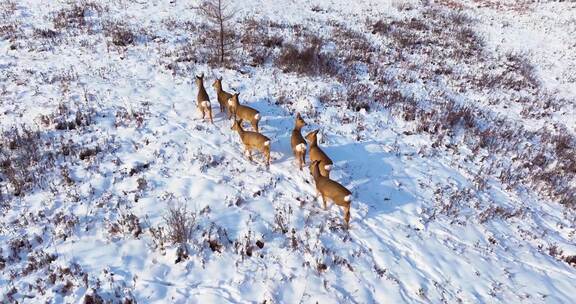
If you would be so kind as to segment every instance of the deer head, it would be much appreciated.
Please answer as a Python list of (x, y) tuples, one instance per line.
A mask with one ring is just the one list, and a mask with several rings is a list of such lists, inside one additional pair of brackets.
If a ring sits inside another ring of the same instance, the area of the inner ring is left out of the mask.
[(295, 126), (297, 130), (299, 130), (306, 125), (305, 121), (303, 119), (300, 114), (301, 113), (297, 113), (296, 117)]

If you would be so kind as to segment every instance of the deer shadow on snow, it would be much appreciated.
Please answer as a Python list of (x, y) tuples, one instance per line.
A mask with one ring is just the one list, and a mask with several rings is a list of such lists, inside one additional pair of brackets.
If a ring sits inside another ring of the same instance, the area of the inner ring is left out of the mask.
[[(289, 112), (282, 108), (273, 104), (271, 100), (266, 98), (262, 98), (252, 101), (248, 100), (244, 100), (242, 104), (249, 106), (259, 111), (262, 117), (259, 125), (261, 133), (269, 137), (272, 141), (271, 145), (272, 147), (273, 162), (293, 161), (293, 156), (290, 144), (291, 131), (294, 127), (294, 122), (295, 116), (290, 114)], [(280, 155), (278, 159), (278, 154)]]
[[(384, 152), (381, 148), (384, 143), (377, 141), (367, 141), (363, 142), (356, 142), (339, 145), (320, 143), (320, 147), (328, 154), (335, 164), (330, 177), (339, 182), (353, 192), (353, 202), (361, 202), (369, 207), (366, 216), (371, 217), (381, 213), (390, 213), (404, 205), (415, 201), (416, 197), (404, 188), (412, 188), (414, 181), (403, 172), (401, 164), (402, 160), (394, 152)], [(296, 166), (290, 143), (291, 132), (294, 126), (295, 114), (292, 115), (280, 107), (274, 105), (267, 99), (260, 99), (253, 101), (248, 100), (244, 103), (262, 112), (264, 119), (261, 124), (262, 132), (273, 139), (272, 148), (276, 155), (281, 154), (279, 158), (274, 159), (275, 163), (290, 162), (290, 166)], [(306, 126), (302, 132), (303, 136), (318, 127), (311, 124)], [(309, 166), (309, 155), (307, 154), (306, 166)], [(396, 182), (400, 182), (401, 186), (397, 186)]]
[(417, 200), (412, 194), (395, 185), (397, 181), (410, 187), (413, 182), (409, 177), (392, 168), (402, 161), (393, 153), (381, 152), (370, 148), (381, 146), (382, 142), (369, 141), (363, 142), (350, 143), (342, 145), (333, 145), (321, 144), (322, 149), (329, 155), (335, 164), (330, 177), (345, 186), (354, 193), (352, 202), (361, 202), (369, 207), (366, 216), (370, 217), (382, 213), (390, 213), (404, 205)]

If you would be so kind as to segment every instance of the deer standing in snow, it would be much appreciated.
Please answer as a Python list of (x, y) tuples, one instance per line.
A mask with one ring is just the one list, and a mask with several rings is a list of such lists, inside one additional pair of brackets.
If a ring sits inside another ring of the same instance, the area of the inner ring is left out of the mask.
[(255, 132), (259, 132), (258, 124), (260, 119), (260, 115), (258, 111), (250, 107), (246, 106), (240, 104), (238, 99), (239, 93), (236, 93), (231, 96), (233, 97), (228, 100), (229, 108), (233, 115), (235, 120), (238, 120), (241, 126), (243, 121), (248, 121), (252, 126)]
[(301, 128), (307, 125), (301, 116), (298, 112), (295, 121), (295, 126), (292, 132), (291, 139), (291, 145), (294, 155), (297, 160), (299, 165), (299, 169), (302, 170), (303, 166), (305, 163), (306, 149), (307, 145), (301, 133)]
[(200, 111), (202, 114), (202, 119), (205, 119), (207, 115), (211, 123), (213, 123), (212, 114), (211, 104), (209, 98), (209, 97), (204, 87), (203, 80), (204, 76), (203, 74), (199, 76), (196, 76), (196, 80), (195, 81), (198, 88), (197, 101), (197, 106)]
[(313, 160), (310, 166), (310, 171), (314, 179), (317, 192), (321, 195), (324, 209), (327, 209), (327, 200), (331, 200), (337, 205), (344, 208), (344, 220), (346, 224), (346, 227), (349, 227), (350, 215), (350, 208), (352, 195), (350, 191), (337, 182), (332, 180), (329, 178), (321, 175), (319, 168), (321, 162), (317, 160)]
[(305, 138), (308, 142), (310, 147), (310, 151), (309, 153), (311, 162), (315, 161), (319, 161), (319, 166), (320, 174), (325, 177), (329, 177), (330, 171), (332, 168), (333, 163), (331, 159), (326, 155), (318, 145), (317, 140), (317, 134), (319, 131), (318, 129), (307, 134)]
[(228, 101), (233, 95), (224, 91), (222, 85), (222, 77), (216, 79), (212, 85), (215, 89), (217, 94), (217, 98), (220, 106), (220, 110), (223, 114), (227, 112), (227, 116), (229, 120), (232, 115)]
[(231, 129), (237, 131), (239, 135), (244, 146), (246, 152), (250, 160), (252, 161), (252, 150), (258, 150), (262, 152), (266, 159), (266, 163), (268, 167), (270, 164), (270, 139), (267, 137), (257, 132), (245, 131), (242, 127), (240, 121), (235, 120)]

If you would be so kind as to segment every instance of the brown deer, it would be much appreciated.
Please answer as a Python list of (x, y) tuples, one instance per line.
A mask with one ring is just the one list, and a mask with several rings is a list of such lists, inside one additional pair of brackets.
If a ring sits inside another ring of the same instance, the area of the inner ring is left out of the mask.
[(246, 106), (240, 104), (238, 99), (239, 93), (235, 93), (228, 101), (229, 109), (233, 115), (235, 120), (239, 120), (241, 126), (243, 121), (248, 121), (252, 126), (255, 132), (259, 132), (258, 124), (260, 119), (260, 115), (258, 111), (250, 107)]
[(298, 162), (301, 171), (305, 163), (306, 149), (307, 145), (306, 142), (301, 134), (301, 128), (307, 125), (301, 116), (298, 112), (295, 121), (295, 126), (292, 132), (291, 139), (291, 145), (294, 155)]
[(199, 76), (196, 76), (196, 84), (198, 88), (197, 101), (197, 106), (200, 111), (201, 111), (203, 120), (207, 115), (211, 123), (213, 123), (212, 114), (211, 104), (209, 100), (209, 97), (204, 87), (203, 80), (204, 76), (203, 74)]
[(230, 112), (228, 101), (233, 95), (224, 91), (222, 87), (222, 77), (216, 79), (212, 85), (215, 89), (217, 93), (217, 97), (220, 107), (220, 112), (229, 114), (227, 116), (229, 120), (232, 115), (231, 110)]
[(310, 171), (314, 179), (317, 192), (321, 195), (324, 209), (328, 208), (327, 207), (327, 199), (331, 200), (337, 205), (343, 207), (344, 211), (344, 220), (346, 224), (346, 227), (349, 227), (350, 215), (350, 209), (352, 194), (349, 190), (337, 182), (332, 180), (329, 178), (321, 175), (319, 169), (320, 161), (316, 160), (311, 163), (310, 167)]
[(252, 150), (258, 150), (262, 152), (266, 159), (266, 163), (268, 167), (270, 164), (270, 139), (267, 137), (259, 133), (250, 131), (245, 131), (242, 127), (240, 121), (235, 120), (231, 129), (237, 131), (240, 137), (245, 149), (245, 151), (248, 155), (249, 158), (252, 162)]
[(319, 131), (318, 129), (307, 134), (305, 138), (308, 142), (310, 147), (310, 151), (309, 153), (311, 162), (315, 161), (319, 161), (320, 174), (325, 177), (329, 177), (330, 171), (332, 168), (333, 163), (331, 159), (326, 155), (318, 145), (317, 140), (317, 134)]

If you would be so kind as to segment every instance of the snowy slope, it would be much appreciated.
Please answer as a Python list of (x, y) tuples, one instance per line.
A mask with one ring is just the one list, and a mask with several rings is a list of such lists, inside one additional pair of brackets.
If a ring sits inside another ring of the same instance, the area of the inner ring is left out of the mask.
[[(498, 178), (499, 172), (483, 173), (490, 150), (472, 151), (465, 145), (444, 143), (437, 147), (429, 134), (416, 132), (417, 122), (403, 120), (399, 114), (375, 105), (371, 111), (347, 109), (343, 103), (322, 103), (322, 95), (345, 90), (335, 77), (301, 76), (270, 65), (215, 68), (204, 63), (184, 62), (185, 69), (177, 72), (166, 66), (190, 34), (183, 27), (188, 20), (200, 28), (200, 17), (183, 1), (164, 1), (107, 3), (107, 9), (84, 14), (88, 30), (65, 29), (49, 43), (34, 36), (35, 29), (53, 28), (50, 16), (67, 4), (28, 0), (16, 3), (14, 14), (4, 17), (4, 22), (19, 21), (20, 34), (0, 40), (1, 118), (5, 138), (10, 138), (11, 127), (24, 125), (39, 132), (38, 149), (51, 152), (46, 171), (34, 171), (40, 181), (24, 195), (16, 196), (7, 170), (2, 171), (0, 294), (2, 301), (76, 303), (97, 296), (115, 303), (129, 300), (144, 303), (488, 303), (574, 303), (575, 268), (563, 259), (576, 253), (573, 210), (525, 186), (512, 187)], [(365, 30), (365, 18), (409, 18), (420, 9), (417, 0), (406, 6), (396, 1), (333, 1), (314, 6), (305, 1), (250, 1), (242, 4), (237, 20), (250, 17), (288, 24), (304, 24), (311, 30), (329, 36), (323, 25), (335, 19), (356, 30)], [(296, 110), (307, 120), (306, 132), (321, 128), (321, 145), (336, 164), (331, 177), (353, 191), (351, 228), (342, 228), (342, 211), (332, 203), (327, 211), (322, 208), (308, 170), (298, 171), (289, 144)], [(259, 156), (252, 163), (243, 156), (239, 138), (224, 115), (219, 113), (212, 82), (218, 76), (222, 76), (225, 90), (241, 92), (241, 101), (262, 112), (261, 132), (272, 139), (272, 166), (267, 170)], [(183, 206), (195, 216), (188, 258), (176, 263), (178, 246), (158, 236), (158, 231), (167, 231), (168, 209)], [(102, 20), (123, 20), (139, 32), (137, 42), (125, 48), (114, 46), (100, 28)], [(214, 126), (201, 120), (195, 106), (196, 91), (192, 75), (204, 73), (215, 116)], [(402, 88), (424, 99), (435, 91), (418, 80)], [(561, 109), (553, 115), (573, 129), (572, 114)], [(22, 146), (2, 140), (2, 151), (27, 150)], [(572, 94), (569, 82), (545, 84)], [(372, 84), (374, 80), (359, 67), (359, 81)], [(368, 39), (375, 45), (386, 46), (386, 40), (373, 35)], [(76, 122), (75, 128), (60, 128), (58, 121)], [(541, 74), (548, 75), (554, 71), (542, 63)], [(484, 35), (492, 37), (492, 28), (485, 26)], [(171, 31), (165, 19), (177, 22)], [(481, 18), (497, 13), (483, 10)], [(451, 86), (440, 87), (451, 95)], [(29, 170), (39, 165), (32, 161)]]

